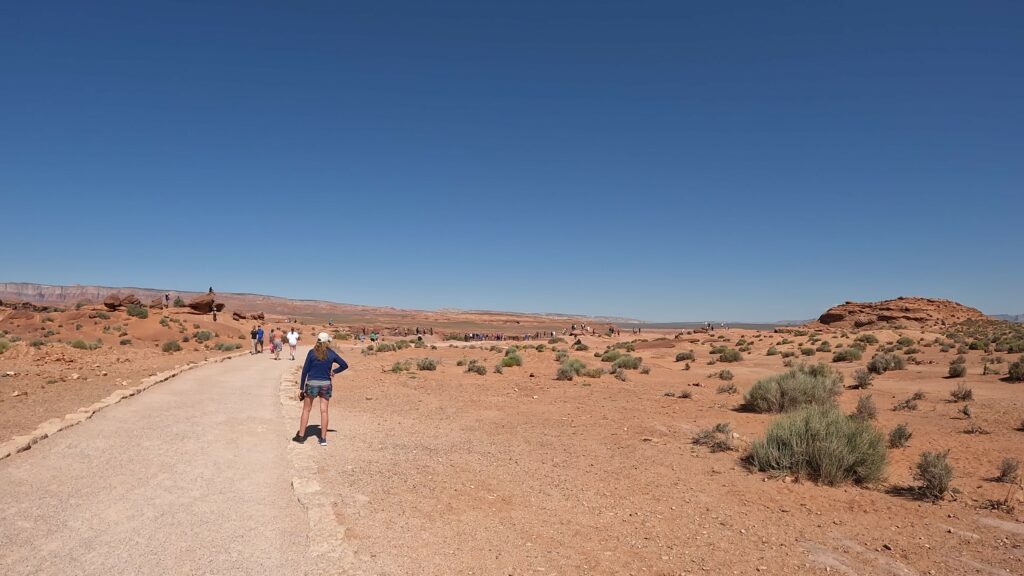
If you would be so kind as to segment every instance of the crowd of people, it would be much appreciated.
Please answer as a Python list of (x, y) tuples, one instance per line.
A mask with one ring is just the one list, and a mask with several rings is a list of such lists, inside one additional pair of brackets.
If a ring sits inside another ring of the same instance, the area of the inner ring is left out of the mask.
[(264, 352), (264, 345), (266, 340), (270, 341), (270, 352), (275, 360), (279, 360), (285, 344), (287, 343), (290, 353), (290, 360), (295, 361), (295, 353), (300, 339), (300, 335), (297, 329), (293, 326), (286, 332), (281, 328), (275, 327), (265, 331), (263, 325), (254, 325), (250, 331), (251, 347), (250, 354), (260, 354)]

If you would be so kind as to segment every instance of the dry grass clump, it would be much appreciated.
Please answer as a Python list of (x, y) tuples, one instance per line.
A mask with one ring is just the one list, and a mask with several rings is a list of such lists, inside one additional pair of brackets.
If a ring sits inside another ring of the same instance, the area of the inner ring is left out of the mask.
[(873, 420), (877, 419), (877, 409), (871, 395), (863, 395), (858, 398), (858, 402), (852, 417), (864, 420)]
[(500, 363), (502, 367), (522, 366), (522, 358), (518, 354), (516, 348), (510, 347), (506, 352)]
[(787, 473), (806, 477), (826, 485), (836, 485), (852, 482), (856, 484), (871, 484), (881, 480), (885, 471), (887, 456), (882, 434), (867, 421), (845, 416), (835, 405), (809, 406), (799, 411), (779, 417), (769, 425), (765, 437), (754, 442), (746, 459), (755, 468), (764, 472)]
[(432, 371), (436, 370), (438, 362), (431, 358), (420, 358), (416, 364), (417, 370), (424, 371)]
[(869, 371), (862, 368), (855, 371), (853, 375), (854, 383), (854, 388), (864, 389), (869, 388), (873, 383), (873, 374)]
[(404, 361), (398, 361), (394, 362), (390, 370), (390, 371), (394, 373), (398, 373), (405, 372), (411, 370), (412, 364), (410, 361), (406, 360)]
[(574, 377), (582, 374), (586, 369), (586, 365), (578, 359), (572, 358), (567, 358), (559, 367), (556, 373), (556, 380), (565, 381), (572, 381)]
[(720, 354), (718, 360), (722, 362), (730, 363), (742, 361), (743, 357), (742, 353), (738, 350), (732, 348), (728, 348)]
[(687, 352), (680, 352), (676, 354), (675, 359), (676, 362), (687, 361), (695, 361), (695, 355), (692, 350)]
[(474, 373), (480, 375), (486, 375), (487, 371), (486, 367), (480, 364), (478, 360), (470, 360), (466, 366), (466, 373)]
[(640, 368), (643, 359), (640, 357), (627, 354), (619, 357), (612, 363), (612, 368), (615, 369), (634, 370)]
[(701, 430), (693, 439), (693, 444), (707, 447), (713, 452), (723, 452), (735, 450), (733, 439), (733, 431), (729, 423), (718, 423), (711, 428)]
[(182, 350), (180, 343), (176, 340), (171, 340), (166, 342), (162, 346), (162, 351), (166, 353), (170, 353), (177, 352)]
[(719, 385), (716, 389), (717, 394), (733, 394), (737, 393), (736, 385), (730, 382)]
[(951, 364), (948, 369), (948, 376), (952, 378), (958, 378), (966, 376), (967, 370), (966, 365), (962, 363), (957, 363), (955, 364)]
[(925, 498), (935, 500), (942, 499), (948, 491), (953, 477), (953, 470), (948, 461), (949, 450), (941, 452), (935, 452), (927, 451), (921, 454), (914, 473), (914, 478), (923, 484), (919, 487), (919, 493)]
[(1024, 381), (1024, 356), (1009, 365), (1007, 380), (1014, 382), (1019, 382)]
[(960, 382), (955, 389), (950, 392), (950, 395), (955, 402), (965, 402), (973, 400), (973, 390)]
[(912, 433), (906, 424), (900, 423), (890, 431), (888, 439), (888, 444), (890, 448), (905, 448), (912, 436)]
[(996, 478), (996, 481), (1006, 483), (1016, 483), (1020, 477), (1020, 462), (1018, 459), (1009, 457), (1002, 460), (999, 467), (999, 472)]
[(783, 412), (811, 405), (824, 405), (833, 404), (836, 398), (842, 391), (842, 374), (821, 363), (809, 365), (803, 364), (784, 373), (760, 379), (746, 393), (744, 399), (744, 407), (755, 412)]

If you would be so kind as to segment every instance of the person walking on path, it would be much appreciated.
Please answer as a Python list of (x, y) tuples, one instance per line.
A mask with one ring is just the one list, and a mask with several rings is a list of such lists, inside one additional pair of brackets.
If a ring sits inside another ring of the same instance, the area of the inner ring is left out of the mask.
[(251, 345), (251, 354), (255, 354), (258, 353), (257, 345), (257, 341), (258, 333), (256, 326), (254, 325), (250, 331)]
[(320, 446), (327, 446), (327, 436), (329, 421), (328, 407), (332, 392), (333, 377), (347, 369), (349, 365), (330, 346), (331, 337), (325, 332), (320, 332), (316, 344), (307, 354), (299, 380), (299, 398), (303, 403), (299, 429), (292, 440), (298, 443), (305, 442), (309, 415), (315, 398), (320, 398)]
[(280, 356), (283, 346), (283, 331), (279, 328), (274, 328), (271, 335), (272, 339), (272, 343), (274, 355), (274, 360), (279, 360)]
[(290, 360), (295, 361), (295, 355), (299, 338), (299, 334), (293, 326), (286, 336), (290, 350)]
[(258, 353), (262, 353), (264, 345), (264, 330), (261, 324), (258, 328), (257, 333)]

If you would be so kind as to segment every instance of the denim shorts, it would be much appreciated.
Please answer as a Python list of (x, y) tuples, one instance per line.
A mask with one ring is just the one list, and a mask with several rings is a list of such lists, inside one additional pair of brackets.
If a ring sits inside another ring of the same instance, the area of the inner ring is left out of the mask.
[(307, 380), (305, 393), (307, 397), (314, 398), (320, 397), (326, 400), (330, 400), (332, 393), (332, 385), (330, 381)]

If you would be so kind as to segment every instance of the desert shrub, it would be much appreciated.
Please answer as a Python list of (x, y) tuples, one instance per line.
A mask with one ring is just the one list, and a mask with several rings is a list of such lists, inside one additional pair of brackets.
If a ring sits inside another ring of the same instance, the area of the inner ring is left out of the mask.
[(949, 377), (953, 378), (957, 378), (962, 377), (966, 375), (967, 369), (965, 364), (951, 364), (948, 369), (948, 373)]
[(511, 348), (501, 360), (500, 364), (504, 367), (522, 366), (522, 358), (514, 351)]
[(855, 342), (864, 344), (869, 345), (877, 345), (879, 342), (878, 338), (873, 334), (862, 334), (855, 337)]
[(401, 350), (406, 349), (412, 346), (412, 343), (405, 339), (401, 339), (394, 342), (395, 350)]
[(814, 356), (816, 353), (815, 349), (810, 347), (805, 347), (800, 349), (801, 354), (804, 356)]
[(437, 361), (431, 358), (422, 358), (417, 361), (416, 366), (417, 370), (424, 371), (435, 371), (437, 368)]
[(393, 363), (390, 371), (394, 373), (398, 373), (408, 371), (411, 369), (411, 363), (408, 361), (397, 361)]
[(915, 342), (910, 338), (905, 336), (901, 336), (897, 341), (897, 346), (902, 347), (912, 346)]
[(534, 349), (538, 352), (544, 352), (546, 349), (546, 345), (542, 343), (541, 344), (537, 344)]
[(893, 406), (892, 411), (915, 411), (919, 408), (915, 397), (912, 396), (899, 402)]
[(613, 349), (623, 350), (626, 352), (631, 352), (635, 351), (635, 345), (631, 342), (617, 342), (610, 347)]
[(755, 412), (783, 412), (809, 405), (821, 405), (833, 403), (842, 390), (843, 375), (823, 364), (801, 365), (786, 372), (760, 379), (746, 393), (744, 399), (744, 407)]
[(121, 338), (123, 339), (119, 340), (119, 345), (125, 346), (126, 345), (130, 345), (132, 341), (130, 338)]
[(717, 394), (733, 394), (737, 393), (737, 389), (734, 383), (729, 382), (719, 385), (716, 389)]
[(927, 451), (921, 454), (914, 473), (914, 478), (922, 484), (919, 490), (923, 497), (936, 500), (940, 499), (948, 492), (953, 476), (953, 470), (948, 461), (949, 450), (941, 452), (935, 452)]
[(722, 362), (732, 363), (741, 361), (743, 357), (742, 353), (738, 350), (730, 348), (723, 352), (719, 355), (718, 360)]
[(862, 389), (870, 387), (873, 382), (873, 374), (869, 371), (865, 369), (858, 369), (853, 373), (854, 387)]
[(551, 338), (546, 342), (550, 345), (553, 345), (562, 343), (566, 343), (566, 340), (560, 337), (553, 337), (555, 338)]
[(465, 366), (467, 365), (468, 361), (468, 360), (464, 358), (459, 360), (455, 364), (460, 367)]
[(1007, 379), (1011, 381), (1024, 381), (1024, 356), (1009, 365)]
[(496, 364), (493, 370), (496, 374), (504, 374), (503, 370), (504, 370), (503, 366), (500, 363)]
[(181, 307), (185, 306), (185, 301), (179, 296), (174, 299), (173, 304), (174, 307)]
[(644, 366), (640, 368), (639, 372), (640, 374), (645, 375), (650, 374), (651, 370), (650, 366)]
[(755, 468), (764, 472), (789, 473), (807, 477), (827, 485), (837, 485), (849, 482), (857, 484), (875, 483), (883, 478), (887, 455), (882, 434), (868, 421), (846, 417), (835, 405), (809, 406), (799, 411), (781, 416), (770, 424), (763, 439), (755, 440), (746, 459)]
[(95, 317), (104, 320), (108, 320), (110, 319), (110, 315), (106, 312), (102, 311), (99, 311), (95, 313)]
[(466, 368), (466, 373), (474, 373), (480, 375), (486, 375), (487, 371), (486, 367), (479, 363), (475, 360), (471, 360), (468, 364)]
[(586, 365), (578, 359), (572, 358), (567, 358), (559, 367), (558, 371), (556, 373), (556, 380), (560, 380), (571, 381), (574, 377), (582, 374), (586, 369)]
[(625, 372), (622, 368), (616, 368), (611, 373), (616, 379), (624, 382), (628, 380)]
[(181, 337), (182, 342), (186, 343), (190, 342), (191, 338), (187, 334)]
[(381, 342), (376, 345), (375, 349), (377, 353), (390, 352), (394, 352), (398, 350), (396, 344), (390, 343)]
[(985, 364), (983, 367), (983, 375), (997, 375), (1001, 374), (1001, 370), (997, 366), (989, 364)]
[(212, 332), (204, 330), (200, 330), (193, 333), (193, 338), (198, 342), (203, 343), (208, 341), (213, 338)]
[(1016, 483), (1020, 476), (1020, 461), (1015, 458), (1011, 458), (1007, 457), (1002, 460), (999, 467), (999, 472), (996, 478), (997, 482), (1010, 483)]
[(769, 356), (778, 355), (779, 353), (778, 349), (776, 347), (772, 346), (767, 350), (766, 355)]
[(126, 311), (129, 316), (144, 319), (148, 318), (149, 313), (147, 308), (143, 306), (136, 304), (128, 304), (126, 307)]
[(828, 353), (832, 351), (830, 343), (826, 341), (824, 341), (815, 349), (817, 352)]
[(950, 365), (962, 365), (966, 363), (966, 357), (962, 355), (959, 355), (955, 357), (950, 361)]
[(9, 348), (11, 344), (8, 340), (4, 339), (0, 339), (0, 354), (3, 354)]
[(197, 323), (193, 323), (192, 326), (192, 328), (198, 330), (200, 327), (201, 326)]
[(867, 365), (867, 369), (873, 373), (878, 374), (882, 374), (888, 371), (901, 370), (905, 369), (905, 362), (903, 358), (897, 355), (890, 353), (881, 353), (874, 355)]
[(619, 359), (623, 354), (617, 350), (613, 349), (609, 349), (600, 356), (600, 360), (603, 362), (614, 362)]
[(577, 342), (572, 345), (572, 349), (576, 351), (588, 351), (589, 347), (585, 344), (581, 342)]
[(90, 350), (95, 350), (101, 347), (102, 343), (100, 341), (92, 342), (87, 342), (82, 339), (75, 339), (69, 343), (70, 346), (77, 349)]
[(695, 361), (695, 356), (693, 350), (685, 352), (680, 352), (676, 354), (675, 359), (676, 362), (687, 361)]
[(605, 372), (604, 368), (599, 367), (586, 368), (579, 374), (588, 378), (600, 378)]
[(877, 419), (877, 409), (871, 394), (859, 396), (855, 410), (852, 416), (863, 420), (873, 420)]
[(794, 357), (796, 354), (796, 352), (791, 350), (785, 350), (787, 351), (782, 351), (781, 356), (783, 359), (790, 358)]
[(165, 342), (162, 346), (162, 351), (170, 353), (177, 352), (182, 350), (181, 346), (177, 340), (170, 340)]
[(903, 349), (903, 353), (908, 356), (914, 355), (915, 354), (920, 353), (920, 349), (916, 347), (912, 346), (911, 347), (907, 347)]
[(43, 340), (38, 338), (34, 338), (36, 339), (32, 339), (29, 343), (29, 347), (37, 348), (42, 346), (47, 343)]
[(238, 343), (218, 342), (214, 347), (216, 350), (228, 352), (239, 349), (243, 346)]
[(731, 451), (735, 449), (732, 436), (733, 432), (730, 423), (718, 423), (711, 428), (701, 430), (693, 439), (693, 444), (707, 447), (713, 452), (722, 452)]
[(612, 363), (612, 368), (617, 370), (618, 369), (634, 370), (640, 368), (643, 358), (626, 354), (620, 357)]
[(852, 346), (836, 351), (833, 355), (832, 362), (850, 362), (860, 360), (862, 356), (862, 352), (861, 349)]
[(905, 448), (912, 436), (912, 434), (907, 425), (900, 423), (890, 431), (888, 439), (888, 444), (890, 448)]
[(952, 399), (957, 402), (965, 402), (973, 400), (973, 390), (960, 383), (955, 389), (950, 392)]
[(964, 345), (960, 345), (957, 349), (957, 353), (961, 355), (967, 354), (969, 352), (969, 348), (968, 347)]
[(728, 368), (720, 371), (716, 374), (717, 378), (724, 381), (729, 381), (733, 380), (734, 376), (732, 372)]
[(569, 356), (568, 352), (561, 350), (560, 350), (555, 353), (554, 360), (557, 362), (561, 362), (568, 358)]

